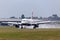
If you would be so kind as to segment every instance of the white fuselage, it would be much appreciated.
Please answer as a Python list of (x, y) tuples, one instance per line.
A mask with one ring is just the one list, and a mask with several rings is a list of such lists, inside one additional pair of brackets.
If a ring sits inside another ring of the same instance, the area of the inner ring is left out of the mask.
[(38, 24), (39, 20), (37, 19), (22, 19), (21, 22), (20, 29), (22, 24), (23, 28), (33, 28), (38, 26)]
[(22, 19), (21, 23), (27, 23), (32, 24), (36, 24), (41, 20), (34, 19)]

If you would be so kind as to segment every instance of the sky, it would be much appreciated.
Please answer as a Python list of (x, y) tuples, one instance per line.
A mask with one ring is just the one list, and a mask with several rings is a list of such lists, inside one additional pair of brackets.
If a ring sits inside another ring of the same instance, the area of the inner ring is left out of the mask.
[(54, 14), (58, 14), (56, 15), (60, 16), (60, 0), (0, 0), (0, 18), (8, 18), (13, 16), (17, 17), (21, 17), (22, 13), (23, 14), (27, 17), (31, 16), (32, 15), (32, 11), (33, 9), (33, 13), (34, 15), (32, 16), (42, 17), (40, 16), (44, 17), (48, 17)]

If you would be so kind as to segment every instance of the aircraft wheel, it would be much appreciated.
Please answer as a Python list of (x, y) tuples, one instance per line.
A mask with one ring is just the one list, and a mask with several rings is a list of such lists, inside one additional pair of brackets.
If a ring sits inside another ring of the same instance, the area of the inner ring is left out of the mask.
[(21, 29), (23, 29), (23, 25), (21, 25)]
[(34, 29), (35, 29), (39, 26), (35, 24), (33, 28)]
[(16, 28), (19, 28), (19, 25), (15, 25)]

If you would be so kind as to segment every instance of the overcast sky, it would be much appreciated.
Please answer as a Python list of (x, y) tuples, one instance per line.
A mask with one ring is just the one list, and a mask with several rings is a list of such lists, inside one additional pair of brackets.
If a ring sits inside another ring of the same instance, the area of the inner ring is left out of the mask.
[(56, 15), (60, 16), (60, 0), (0, 0), (0, 18), (8, 18), (12, 16), (18, 17), (22, 15), (23, 13), (25, 16), (29, 16), (27, 17), (31, 16), (32, 10), (34, 11), (34, 16), (36, 16), (41, 17), (39, 16), (46, 17), (51, 16), (53, 14), (58, 14)]

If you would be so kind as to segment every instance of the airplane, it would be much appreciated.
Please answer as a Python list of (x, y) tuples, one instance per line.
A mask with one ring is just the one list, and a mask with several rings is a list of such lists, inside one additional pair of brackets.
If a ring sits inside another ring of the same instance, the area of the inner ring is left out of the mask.
[(21, 28), (21, 29), (25, 28), (29, 28), (30, 30), (30, 28), (34, 29), (39, 28), (39, 25), (42, 24), (55, 24), (59, 22), (55, 21), (48, 21), (50, 20), (45, 21), (37, 19), (23, 19), (20, 21), (22, 22), (14, 26), (17, 28)]

